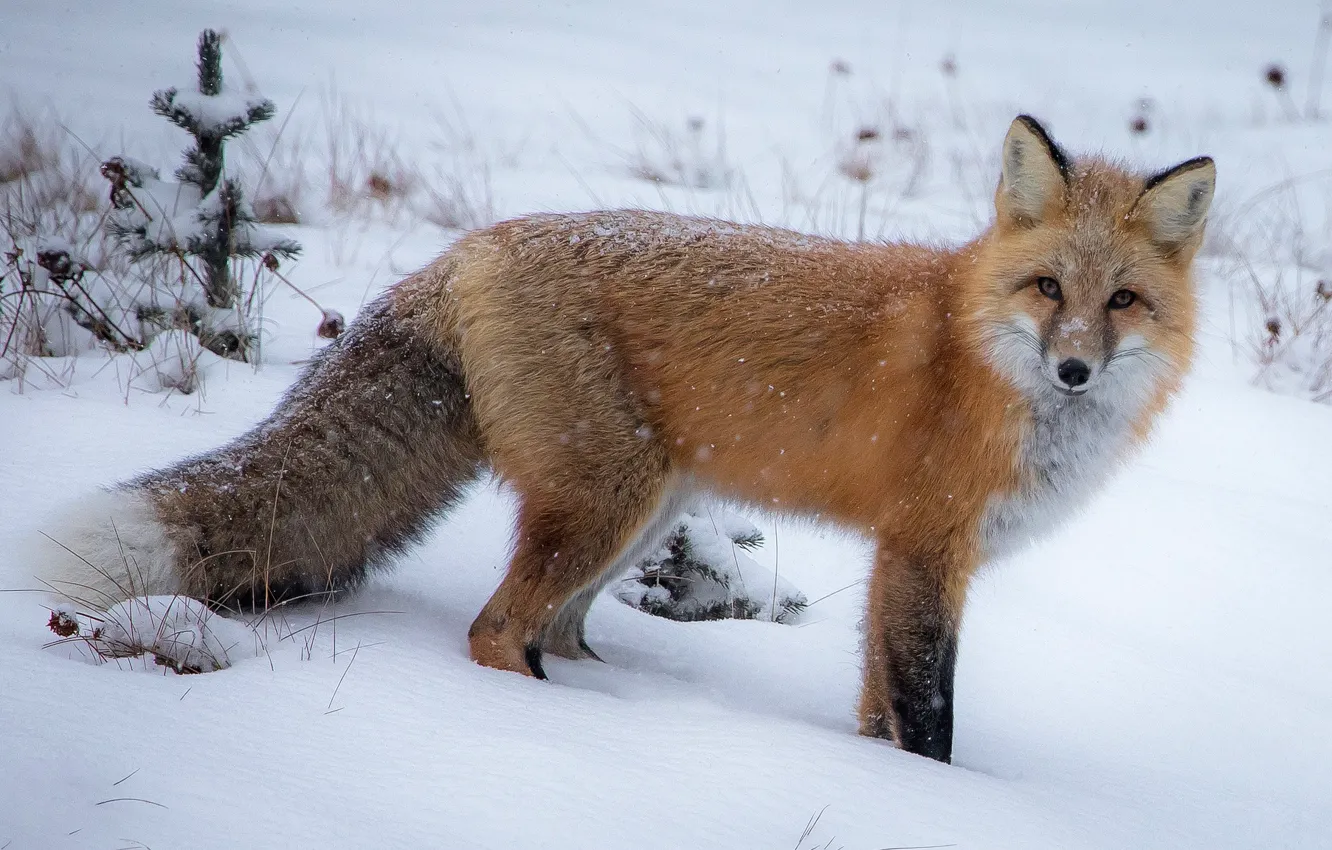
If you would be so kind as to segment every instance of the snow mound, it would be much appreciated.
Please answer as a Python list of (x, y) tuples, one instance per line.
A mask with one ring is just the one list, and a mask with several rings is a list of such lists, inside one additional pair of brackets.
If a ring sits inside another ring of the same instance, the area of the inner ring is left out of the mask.
[[(211, 672), (229, 667), (236, 661), (257, 655), (259, 647), (256, 633), (247, 625), (218, 615), (197, 599), (179, 596), (144, 596), (122, 601), (94, 618), (94, 627), (85, 638), (92, 649), (103, 658), (122, 658), (152, 655), (158, 664), (180, 673)], [(57, 609), (58, 620), (66, 629), (73, 612)]]
[(131, 387), (151, 393), (173, 390), (189, 395), (199, 388), (208, 372), (223, 362), (223, 358), (204, 347), (198, 336), (181, 329), (174, 329), (160, 334), (142, 351), (129, 355), (133, 363)]

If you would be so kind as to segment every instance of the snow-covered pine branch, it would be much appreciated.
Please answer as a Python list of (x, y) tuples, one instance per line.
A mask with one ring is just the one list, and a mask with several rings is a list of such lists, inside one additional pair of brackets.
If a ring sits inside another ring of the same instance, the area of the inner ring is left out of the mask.
[(111, 198), (114, 209), (107, 219), (106, 227), (118, 240), (131, 259), (139, 261), (157, 254), (171, 254), (184, 249), (197, 223), (197, 211), (202, 197), (197, 187), (190, 184), (163, 182), (155, 168), (128, 157), (116, 156), (103, 163), (101, 172), (112, 183)]
[(270, 253), (285, 259), (296, 255), (302, 250), (298, 243), (258, 223), (237, 181), (225, 180), (212, 192), (202, 198), (194, 184), (160, 181), (156, 169), (126, 157), (114, 157), (102, 165), (102, 173), (113, 182), (112, 197), (115, 210), (108, 218), (107, 225), (133, 259), (143, 259), (154, 254), (174, 254), (178, 252), (209, 259), (209, 252), (225, 248), (228, 257), (258, 258)]
[(154, 111), (197, 137), (213, 137), (224, 139), (243, 133), (251, 125), (272, 118), (276, 111), (273, 102), (258, 94), (224, 91), (214, 95), (192, 92), (183, 92), (174, 86), (154, 93), (151, 103)]
[(252, 208), (243, 195), (240, 185), (235, 180), (225, 180), (217, 188), (202, 199), (196, 208), (197, 226), (185, 241), (185, 251), (208, 260), (207, 252), (226, 247), (229, 256), (255, 258), (270, 254), (289, 259), (301, 252), (301, 246), (296, 242), (257, 222)]

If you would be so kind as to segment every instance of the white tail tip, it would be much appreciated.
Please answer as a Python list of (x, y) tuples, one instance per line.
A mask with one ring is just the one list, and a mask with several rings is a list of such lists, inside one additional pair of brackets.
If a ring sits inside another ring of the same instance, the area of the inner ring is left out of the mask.
[(95, 491), (65, 506), (38, 524), (25, 541), (19, 563), (44, 587), (64, 598), (102, 610), (133, 596), (176, 593), (178, 584), (176, 549), (147, 494), (131, 489)]

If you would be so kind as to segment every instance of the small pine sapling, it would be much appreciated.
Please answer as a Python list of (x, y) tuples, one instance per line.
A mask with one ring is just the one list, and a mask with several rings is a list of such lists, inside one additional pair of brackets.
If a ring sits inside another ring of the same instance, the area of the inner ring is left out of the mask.
[(102, 174), (110, 181), (113, 212), (107, 225), (135, 261), (172, 258), (179, 262), (185, 293), (171, 310), (151, 304), (147, 312), (159, 314), (166, 327), (184, 328), (196, 334), (204, 346), (218, 355), (244, 360), (251, 358), (256, 339), (245, 323), (246, 293), (232, 261), (247, 258), (272, 271), (279, 258), (291, 258), (301, 251), (299, 244), (259, 225), (238, 181), (226, 175), (224, 142), (275, 115), (274, 103), (261, 95), (231, 90), (224, 85), (221, 67), (221, 37), (214, 30), (204, 30), (198, 42), (197, 83), (193, 92), (171, 87), (153, 93), (152, 110), (192, 135), (194, 144), (184, 152), (184, 164), (175, 171), (176, 183), (163, 182), (155, 169), (126, 157), (114, 157), (103, 163)]
[(756, 619), (788, 623), (808, 605), (805, 595), (746, 554), (764, 543), (760, 530), (741, 517), (722, 508), (698, 506), (683, 513), (659, 548), (632, 568), (613, 592), (620, 601), (651, 614), (679, 621), (730, 619)]

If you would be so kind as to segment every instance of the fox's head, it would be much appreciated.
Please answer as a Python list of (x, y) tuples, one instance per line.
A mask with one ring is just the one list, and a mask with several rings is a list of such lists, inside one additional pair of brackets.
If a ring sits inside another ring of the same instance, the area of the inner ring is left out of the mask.
[(1072, 404), (1090, 402), (1096, 398), (1147, 403), (1172, 390), (1187, 367), (1192, 355), (1195, 297), (1189, 269), (1201, 240), (1216, 181), (1212, 159), (1201, 156), (1145, 178), (1099, 159), (1070, 159), (1034, 119), (1021, 115), (1011, 125), (1002, 151), (1002, 174), (996, 194), (996, 225), (977, 245), (979, 315), (984, 348), (991, 365), (1028, 397)]

